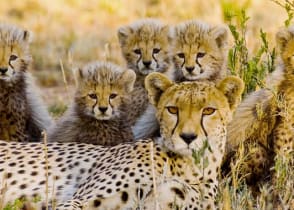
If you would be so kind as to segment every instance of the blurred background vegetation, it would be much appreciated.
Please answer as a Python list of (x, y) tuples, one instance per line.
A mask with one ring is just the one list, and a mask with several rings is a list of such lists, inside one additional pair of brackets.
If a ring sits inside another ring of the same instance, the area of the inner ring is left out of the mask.
[[(34, 61), (33, 62), (32, 71), (41, 87), (41, 92), (52, 113), (57, 115), (63, 112), (70, 100), (74, 89), (71, 69), (87, 62), (98, 59), (109, 60), (124, 65), (119, 48), (116, 32), (119, 26), (128, 24), (140, 18), (151, 17), (157, 18), (168, 24), (173, 25), (188, 19), (199, 19), (212, 24), (220, 24), (225, 23), (233, 25), (231, 30), (235, 30), (231, 37), (231, 48), (230, 67), (232, 72), (239, 75), (242, 68), (253, 68), (250, 74), (241, 76), (248, 82), (248, 92), (256, 88), (257, 80), (251, 81), (252, 75), (259, 74), (258, 79), (262, 79), (268, 70), (260, 66), (258, 58), (252, 63), (246, 61), (254, 57), (256, 53), (270, 55), (275, 44), (274, 35), (288, 17), (283, 7), (270, 0), (147, 0), (64, 0), (9, 0), (9, 2), (0, 0), (0, 21), (15, 24), (34, 32), (34, 41), (31, 48)], [(259, 52), (264, 43), (261, 37), (261, 30), (266, 36), (267, 48)], [(284, 5), (285, 0), (279, 2)], [(64, 70), (64, 78), (61, 70)]]

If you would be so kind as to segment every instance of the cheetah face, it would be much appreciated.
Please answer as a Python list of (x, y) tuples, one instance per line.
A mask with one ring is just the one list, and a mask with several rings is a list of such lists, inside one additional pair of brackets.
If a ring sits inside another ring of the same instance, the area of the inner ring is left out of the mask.
[(237, 102), (243, 90), (243, 82), (239, 79), (235, 77), (229, 77), (221, 82), (217, 88), (213, 83), (205, 82), (185, 82), (178, 84), (174, 84), (168, 80), (164, 75), (152, 73), (146, 79), (145, 83), (151, 102), (157, 107), (157, 117), (160, 124), (161, 133), (164, 139), (164, 144), (169, 150), (182, 155), (191, 155), (193, 151), (197, 151), (201, 150), (207, 141), (211, 149), (221, 150), (225, 143), (226, 137), (226, 126), (231, 118), (231, 111)]
[(129, 26), (122, 27), (118, 31), (118, 37), (120, 42), (123, 55), (127, 61), (129, 68), (134, 69), (138, 74), (142, 75), (146, 75), (152, 72), (164, 72), (167, 68), (169, 64), (168, 51), (168, 34), (169, 28), (155, 20), (144, 20)]
[(30, 36), (29, 32), (11, 26), (5, 25), (0, 24), (0, 80), (5, 81), (10, 81), (15, 80), (21, 76), (26, 70), (29, 62), (31, 58), (28, 52), (28, 49), (30, 41)]
[(174, 32), (173, 44), (172, 51), (172, 59), (176, 70), (175, 74), (178, 79), (191, 81), (212, 78), (221, 70), (226, 58), (226, 52), (225, 48), (227, 37), (227, 31), (224, 27), (210, 28), (203, 23), (201, 23), (194, 21), (189, 22), (181, 24), (175, 27)]
[(122, 111), (123, 107), (124, 101), (129, 94), (132, 90), (136, 77), (135, 73), (131, 70), (127, 70), (123, 71), (118, 66), (112, 65), (109, 63), (97, 62), (92, 63), (83, 68), (78, 70), (78, 88), (75, 99), (77, 105), (80, 112), (86, 115), (94, 118), (98, 120), (110, 120), (119, 117)]

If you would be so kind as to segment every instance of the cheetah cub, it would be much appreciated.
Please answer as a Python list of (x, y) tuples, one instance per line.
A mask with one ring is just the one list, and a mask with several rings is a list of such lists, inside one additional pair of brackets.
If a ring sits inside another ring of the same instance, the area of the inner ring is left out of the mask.
[(226, 65), (228, 33), (227, 28), (223, 26), (211, 26), (206, 23), (194, 20), (189, 20), (174, 27), (171, 31), (172, 42), (171, 53), (172, 60), (174, 67), (174, 79), (176, 82), (200, 80), (207, 80), (217, 82), (223, 79), (227, 73)]
[(292, 153), (293, 155), (294, 140), (293, 142), (294, 108), (294, 71), (294, 25), (287, 29), (281, 29), (276, 35), (276, 40), (279, 51), (280, 57), (276, 66), (276, 70), (271, 74), (267, 80), (267, 88), (259, 90), (249, 95), (240, 105), (237, 109), (234, 117), (228, 128), (228, 136), (226, 157), (224, 161), (224, 166), (228, 165), (232, 158), (237, 156), (234, 153), (238, 150), (240, 144), (244, 143), (246, 151), (251, 151), (250, 155), (246, 158), (243, 168), (243, 175), (247, 175), (247, 182), (254, 183), (270, 173), (268, 171), (272, 165), (274, 156), (278, 154), (283, 156)]
[(51, 124), (51, 119), (46, 109), (40, 100), (40, 97), (36, 94), (34, 85), (31, 76), (27, 71), (28, 67), (31, 62), (31, 58), (29, 50), (32, 35), (27, 31), (11, 25), (4, 24), (0, 24), (0, 139), (8, 141), (16, 141), (20, 142), (31, 141), (39, 141), (41, 137), (41, 132), (47, 129)]
[(124, 70), (114, 64), (106, 62), (94, 62), (88, 64), (75, 72), (78, 84), (74, 99), (74, 101), (69, 109), (61, 119), (57, 122), (55, 127), (50, 131), (48, 137), (49, 141), (68, 142), (79, 142), (96, 144), (109, 146), (124, 142), (132, 141), (133, 137), (130, 126), (127, 120), (125, 120), (127, 111), (129, 109), (126, 104), (130, 103), (128, 97), (133, 88), (136, 77), (135, 73), (131, 70)]
[(152, 136), (155, 131), (159, 129), (155, 116), (155, 108), (150, 104), (148, 102), (147, 92), (144, 86), (144, 80), (147, 75), (152, 72), (158, 72), (170, 75), (170, 61), (168, 53), (169, 51), (169, 27), (158, 20), (154, 19), (143, 19), (126, 26), (124, 26), (118, 29), (118, 37), (121, 48), (122, 54), (126, 61), (129, 68), (133, 69), (137, 76), (134, 89), (131, 94), (132, 102), (129, 106), (132, 111), (129, 114), (129, 119), (128, 119), (133, 127), (133, 131), (135, 139), (146, 138)]

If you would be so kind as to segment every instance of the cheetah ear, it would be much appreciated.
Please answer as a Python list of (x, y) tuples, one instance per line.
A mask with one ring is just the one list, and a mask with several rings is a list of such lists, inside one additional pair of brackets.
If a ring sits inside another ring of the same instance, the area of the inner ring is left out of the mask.
[(157, 72), (152, 72), (154, 73), (150, 73), (145, 79), (145, 87), (148, 93), (148, 95), (150, 103), (154, 105), (154, 106), (158, 106), (157, 105), (163, 92), (165, 92), (166, 89), (173, 85), (173, 82), (168, 79), (165, 75)]
[(291, 33), (287, 30), (289, 29), (284, 28), (282, 29), (281, 30), (277, 32), (276, 37), (276, 41), (277, 45), (280, 50), (283, 50), (287, 43), (291, 37)]
[(125, 27), (120, 27), (118, 30), (118, 36), (119, 42), (122, 46), (123, 45), (127, 42), (126, 41), (130, 34), (134, 33), (133, 32), (132, 28), (131, 28), (128, 26), (123, 26)]
[(129, 69), (125, 71), (124, 71), (121, 76), (120, 79), (119, 84), (120, 82), (121, 87), (124, 88), (124, 89), (126, 93), (130, 93), (133, 90), (135, 81), (136, 81), (136, 74), (133, 70)]
[(82, 83), (81, 82), (83, 79), (84, 78), (83, 71), (81, 68), (74, 68), (73, 70), (75, 82), (77, 86), (78, 85)]
[(234, 110), (238, 105), (240, 101), (242, 93), (244, 89), (244, 81), (239, 78), (235, 76), (228, 76), (220, 82), (217, 86), (218, 89), (227, 97), (229, 105), (231, 110)]
[(213, 39), (215, 39), (217, 44), (219, 48), (225, 48), (223, 47), (227, 46), (228, 38), (228, 31), (226, 27), (222, 26), (216, 26), (214, 27), (210, 30), (211, 37), (212, 35)]
[(23, 38), (22, 38), (24, 42), (29, 43), (31, 43), (33, 38), (33, 34), (29, 31), (28, 30), (24, 30), (23, 34)]

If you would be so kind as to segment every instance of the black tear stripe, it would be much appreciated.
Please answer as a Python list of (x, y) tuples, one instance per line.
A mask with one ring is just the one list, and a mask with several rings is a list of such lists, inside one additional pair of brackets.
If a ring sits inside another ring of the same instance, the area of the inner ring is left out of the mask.
[(182, 69), (185, 63), (185, 57), (182, 59), (184, 59), (182, 65), (181, 63), (181, 67)]
[(8, 63), (10, 67), (14, 70), (15, 70), (11, 63), (10, 59)]
[(158, 61), (155, 57), (153, 52), (152, 57), (156, 62), (157, 64), (158, 62)]
[(197, 57), (196, 59), (196, 64), (199, 65), (200, 69), (202, 66), (199, 62)]
[(177, 113), (177, 120), (175, 125), (173, 129), (172, 128), (172, 133), (171, 134), (173, 135), (175, 131), (176, 127), (177, 128), (179, 120), (179, 110)]
[(140, 54), (140, 55), (136, 62), (137, 68), (138, 66), (138, 64), (142, 58), (142, 54)]
[(208, 135), (207, 132), (204, 127), (203, 124), (203, 115), (201, 118), (201, 124), (202, 130), (203, 130), (206, 137), (207, 139)]
[(113, 104), (112, 106), (110, 98), (108, 98), (108, 102), (110, 106), (112, 109), (113, 111), (114, 109), (113, 108)]
[(95, 106), (96, 106), (98, 101), (97, 102), (97, 98), (95, 103), (92, 107), (93, 114), (94, 112), (95, 114), (94, 110)]

